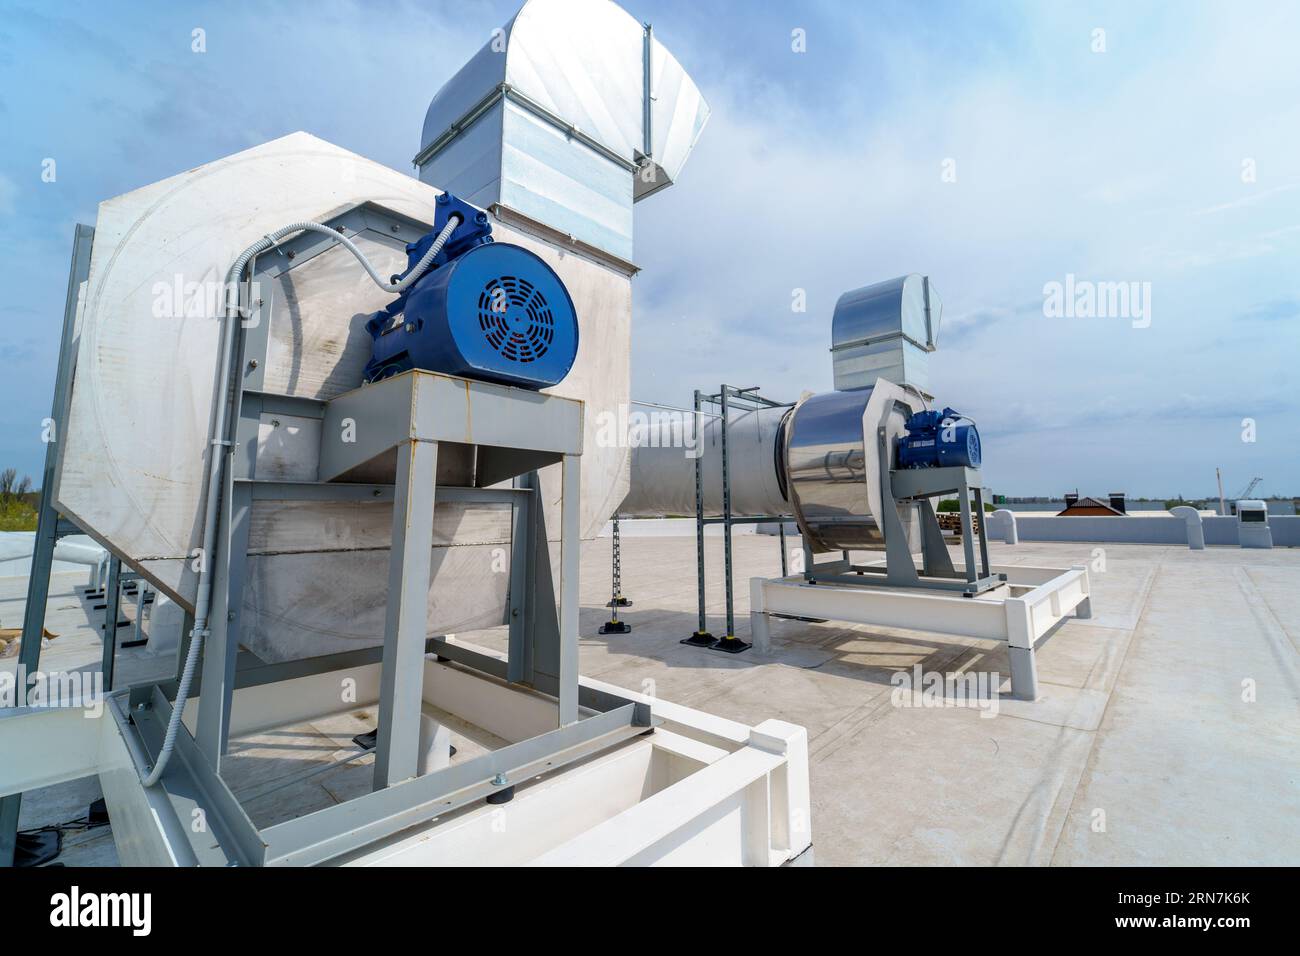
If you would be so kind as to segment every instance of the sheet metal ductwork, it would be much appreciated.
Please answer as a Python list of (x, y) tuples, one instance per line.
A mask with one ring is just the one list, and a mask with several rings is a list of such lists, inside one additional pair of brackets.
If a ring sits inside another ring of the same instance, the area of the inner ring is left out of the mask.
[[(792, 515), (813, 553), (848, 550), (881, 549), (882, 467), (899, 468), (898, 445), (911, 415), (931, 409), (926, 362), (937, 341), (942, 304), (927, 277), (912, 274), (845, 293), (837, 303), (832, 323), (832, 350), (837, 391), (805, 397), (793, 407), (732, 412), (728, 434), (733, 515)], [(618, 511), (624, 515), (690, 515), (695, 513), (695, 459), (684, 451), (683, 429), (692, 434), (689, 424), (677, 422), (650, 425), (632, 432), (631, 492)], [(702, 490), (706, 517), (722, 514), (720, 419), (712, 415), (701, 428)], [(899, 505), (901, 523), (913, 545), (920, 539), (916, 505)]]
[(844, 293), (837, 302), (832, 319), (832, 352), (835, 388), (840, 391), (870, 388), (879, 377), (898, 384), (914, 386), (929, 396), (929, 354), (936, 349), (942, 310), (941, 300), (926, 276), (911, 274)]
[[(691, 417), (633, 427), (630, 433), (632, 478), (630, 493), (618, 510), (620, 515), (661, 517), (695, 515), (695, 455), (700, 455), (705, 513), (712, 516), (722, 514), (721, 445), (721, 417), (703, 414), (698, 444)], [(783, 407), (731, 412), (728, 434), (728, 451), (732, 490), (732, 511), (734, 515), (786, 514), (790, 511), (783, 484), (784, 423), (792, 410)]]
[(447, 190), (480, 207), (500, 206), (627, 262), (633, 256), (632, 204), (675, 182), (710, 116), (708, 107), (691, 77), (651, 30), (609, 0), (529, 0), (433, 98), (425, 117), (420, 150), (414, 160), (421, 180)]

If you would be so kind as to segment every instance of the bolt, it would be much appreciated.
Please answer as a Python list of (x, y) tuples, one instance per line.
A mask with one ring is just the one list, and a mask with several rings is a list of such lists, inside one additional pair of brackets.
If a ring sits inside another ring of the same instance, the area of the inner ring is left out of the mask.
[(506, 776), (503, 772), (499, 772), (491, 779), (491, 785), (500, 787), (507, 785), (507, 780)]
[(256, 369), (258, 366), (258, 362), (255, 358), (249, 361), (249, 369)]
[(390, 224), (390, 232), (396, 233), (400, 231), (400, 227), (396, 224)]
[(292, 261), (296, 256), (296, 252), (291, 250), (287, 252), (287, 258)]

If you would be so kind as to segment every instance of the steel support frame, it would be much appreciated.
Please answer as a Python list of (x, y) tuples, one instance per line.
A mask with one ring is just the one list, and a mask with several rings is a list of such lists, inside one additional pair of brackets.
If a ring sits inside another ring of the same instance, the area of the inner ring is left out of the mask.
[(1006, 583), (1006, 596), (984, 594), (973, 600), (963, 600), (967, 595), (930, 587), (884, 589), (865, 587), (813, 586), (797, 577), (772, 580), (751, 578), (751, 629), (760, 648), (770, 641), (769, 616), (802, 618), (817, 614), (826, 619), (876, 626), (895, 627), (1005, 642), (1011, 668), (1011, 693), (1015, 698), (1032, 701), (1039, 696), (1035, 652), (1051, 639), (1072, 613), (1078, 619), (1091, 618), (1090, 578), (1086, 567), (1079, 565), (1068, 569), (1019, 566), (994, 568), (991, 572)]
[(705, 527), (702, 468), (703, 447), (702, 406), (703, 400), (701, 390), (695, 389), (693, 395), (693, 423), (696, 446), (694, 450), (694, 482), (696, 509), (697, 581), (697, 598), (698, 604), (697, 627), (693, 634), (684, 639), (680, 643), (695, 646), (712, 647), (717, 639), (707, 630), (706, 611), (706, 589), (704, 535)]
[[(53, 491), (75, 367), (76, 319), (80, 287), (88, 278), (95, 229), (78, 223), (74, 230), (73, 245), (65, 298), (60, 347), (51, 412), (52, 441), (47, 442), (42, 475), (41, 494), (18, 657), (18, 680), (15, 685), (16, 707), (25, 706), (30, 684), (38, 670), (55, 546), (59, 537), (80, 531), (59, 517), (53, 503)], [(0, 866), (13, 866), (22, 794), (16, 794), (0, 799)], [(105, 630), (106, 655), (111, 635)], [(106, 674), (106, 686), (112, 674)]]
[[(1007, 575), (991, 572), (983, 520), (975, 532), (971, 507), (983, 511), (983, 486), (978, 471), (962, 467), (925, 468), (891, 471), (887, 434), (883, 428), (877, 430), (876, 444), (880, 463), (882, 506), (881, 525), (885, 536), (885, 566), (853, 564), (847, 551), (838, 560), (817, 564), (808, 559), (803, 578), (810, 584), (838, 584), (854, 586), (927, 589), (957, 591), (969, 598), (1005, 583)], [(957, 572), (948, 553), (930, 498), (956, 492), (960, 502), (965, 564), (961, 573)], [(906, 532), (898, 513), (899, 504), (916, 501), (920, 512), (922, 567), (918, 571)], [(977, 538), (979, 563), (975, 560)]]
[[(172, 811), (172, 819), (160, 821), (171, 834), (184, 833), (189, 847), (175, 848), (177, 857), (205, 865), (307, 865), (325, 862), (407, 828), (452, 811), (512, 785), (558, 769), (652, 729), (654, 722), (649, 704), (629, 700), (589, 688), (581, 688), (582, 704), (593, 713), (583, 719), (424, 776), (413, 776), (344, 803), (260, 830), (253, 824), (221, 776), (183, 727), (176, 737), (176, 749), (159, 785)], [(173, 705), (156, 685), (141, 700), (121, 692), (110, 698), (109, 709), (141, 766), (152, 764), (160, 748)], [(491, 671), (494, 662), (504, 680), (504, 662), (445, 643), (438, 648), (473, 670)], [(417, 669), (423, 674), (423, 659)]]
[[(193, 778), (208, 778), (197, 789), (224, 804), (221, 762), (227, 747), (234, 688), (315, 672), (344, 657), (380, 661), (380, 696), (373, 799), (386, 792), (396, 797), (347, 802), (335, 816), (308, 815), (274, 837), (284, 857), (314, 863), (386, 834), (381, 820), (361, 824), (370, 803), (411, 826), (413, 813), (426, 819), (453, 807), (445, 796), (459, 790), (473, 791), (462, 803), (493, 790), (491, 779), (539, 761), (531, 776), (567, 762), (553, 747), (590, 752), (651, 727), (650, 708), (607, 695), (580, 694), (578, 676), (578, 594), (581, 419), (571, 439), (576, 453), (533, 456), (534, 468), (555, 461), (561, 468), (560, 582), (554, 588), (537, 471), (518, 475), (513, 488), (437, 487), (438, 440), (415, 430), (398, 447), (394, 484), (258, 480), (256, 473), (259, 426), (264, 413), (326, 419), (331, 403), (264, 392), (270, 320), (277, 306), (274, 283), (260, 281), (243, 296), (249, 320), (236, 361), (242, 387), (236, 390), (216, 549), (211, 630), (205, 644), (195, 737), (181, 730), (187, 750), (201, 759), (180, 762), (181, 788), (194, 790)], [(556, 699), (557, 731), (424, 776), (417, 776), (424, 654), (432, 650), (457, 656), (462, 664), (498, 677), (498, 668), (458, 654), (443, 642), (426, 634), (435, 500), (507, 503), (513, 508), (509, 604), (510, 652), (502, 678), (544, 691)], [(237, 650), (252, 504), (264, 499), (393, 501), (393, 526), (384, 646), (283, 666), (243, 662)], [(328, 223), (346, 234), (367, 232), (389, 243), (414, 240), (428, 228), (367, 204)], [(331, 248), (329, 239), (306, 233), (261, 256), (255, 278), (269, 280)], [(260, 834), (241, 814), (217, 808), (240, 856), (264, 864), (270, 856), (246, 851), (272, 841), (274, 827)], [(403, 404), (376, 407), (377, 421), (413, 415), (410, 398)], [(159, 688), (151, 697), (137, 690), (131, 700), (147, 714), (167, 698)], [(291, 834), (310, 831), (314, 844), (328, 844), (329, 855), (295, 846)], [(490, 421), (475, 421), (475, 438), (493, 446)], [(433, 811), (427, 806), (432, 794), (441, 800)], [(465, 381), (471, 392), (487, 386)], [(358, 430), (375, 433), (358, 419)], [(580, 702), (593, 714), (582, 718)]]
[(388, 577), (388, 590), (374, 779), (374, 789), (381, 789), (417, 775), (419, 763), (418, 747), (427, 615), (427, 599), (431, 568), (438, 443), (412, 440), (399, 446)]
[[(776, 521), (780, 523), (780, 556), (783, 576), (787, 567), (784, 527), (785, 515), (746, 516), (738, 517), (732, 514), (729, 449), (729, 413), (732, 407), (750, 410), (791, 406), (760, 395), (757, 386), (740, 388), (723, 383), (716, 394), (706, 395), (696, 388), (693, 395), (694, 422), (696, 441), (694, 465), (696, 512), (697, 571), (697, 630), (679, 643), (730, 653), (739, 653), (749, 649), (751, 644), (735, 637), (734, 590), (732, 530), (736, 524)], [(725, 631), (721, 638), (715, 638), (707, 629), (704, 532), (707, 524), (722, 523), (724, 530)], [(723, 515), (717, 518), (705, 518), (702, 470), (702, 406), (707, 403), (720, 407), (720, 444)]]
[(122, 570), (122, 562), (115, 554), (110, 557), (105, 587), (105, 607), (102, 628), (102, 667), (104, 692), (110, 692), (113, 688), (117, 642), (117, 628), (121, 602)]
[(618, 613), (620, 607), (630, 606), (632, 602), (621, 595), (621, 539), (619, 521), (619, 516), (616, 511), (612, 518), (611, 547), (611, 600), (605, 605), (611, 609), (610, 619), (598, 628), (598, 634), (630, 633), (631, 625), (619, 619)]
[[(425, 603), (429, 578), (437, 441), (414, 441), (399, 451), (400, 469), (394, 485), (259, 481), (255, 473), (259, 421), (264, 411), (322, 418), (328, 403), (263, 392), (273, 291), (251, 297), (252, 284), (241, 300), (248, 321), (235, 362), (237, 374), (229, 444), (215, 447), (227, 456), (218, 522), (218, 547), (204, 559), (215, 561), (213, 610), (196, 691), (200, 691), (195, 735), (180, 727), (174, 756), (161, 782), (197, 862), (245, 864), (268, 863), (266, 843), (221, 778), (221, 761), (227, 746), (234, 689), (381, 659), (380, 743), (376, 761), (376, 789), (369, 797), (331, 809), (345, 812), (321, 820), (316, 813), (293, 822), (310, 829), (314, 847), (327, 842), (330, 853), (304, 852), (284, 830), (270, 829), (288, 862), (320, 861), (483, 796), (505, 772), (526, 780), (651, 728), (650, 706), (578, 688), (579, 453), (558, 456), (562, 472), (560, 607), (557, 614), (537, 472), (521, 475), (513, 488), (445, 488), (435, 491), (440, 500), (482, 500), (513, 505), (510, 615), (512, 655), (503, 678), (539, 688), (557, 699), (557, 730), (419, 778), (414, 769), (424, 654), (439, 642), (425, 637)], [(394, 545), (390, 562), (390, 596), (384, 646), (280, 666), (256, 661), (242, 667), (238, 639), (252, 502), (261, 499), (394, 500)], [(177, 680), (130, 688), (112, 697), (112, 707), (142, 768), (155, 760), (170, 716)], [(24, 630), (23, 663), (35, 672), (41, 633), (58, 520), (47, 498), (43, 500)], [(61, 427), (70, 391), (77, 290), (88, 273), (92, 228), (77, 226), (53, 416)], [(343, 233), (365, 233), (398, 246), (424, 235), (429, 226), (366, 203), (328, 223)], [(265, 254), (255, 278), (270, 279), (330, 249), (332, 241), (308, 232)], [(21, 797), (14, 795), (0, 805), (0, 862), (11, 862)], [(48, 495), (57, 469), (53, 444), (48, 451), (43, 491)], [(463, 663), (492, 676), (500, 663), (467, 659)], [(178, 656), (178, 673), (189, 644), (189, 615)], [(197, 831), (187, 826), (196, 810), (211, 825)], [(111, 676), (111, 635), (106, 631), (106, 676)], [(376, 819), (365, 823), (371, 803)]]

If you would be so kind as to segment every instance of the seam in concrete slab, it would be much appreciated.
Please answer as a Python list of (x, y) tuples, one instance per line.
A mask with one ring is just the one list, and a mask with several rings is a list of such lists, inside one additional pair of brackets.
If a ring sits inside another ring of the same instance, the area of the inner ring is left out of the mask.
[[(1078, 725), (1082, 722), (1068, 722), (1084, 709), (1075, 704), (1065, 717), (1065, 721), (1041, 719), (1022, 713), (1012, 713), (1000, 708), (997, 714), (998, 719), (1004, 717), (1062, 729), (1069, 729), (1089, 733), (1094, 733), (1096, 729)], [(1109, 691), (1099, 691), (1046, 681), (1040, 681), (1040, 686), (1052, 686), (1081, 696), (1090, 693), (1103, 693), (1109, 701)]]
[(1097, 730), (1091, 732), (1092, 743), (1082, 762), (1056, 836), (1047, 865), (1055, 865), (1056, 858), (1060, 851), (1065, 827), (1073, 815), (1074, 805), (1078, 797), (1084, 775), (1090, 769), (1100, 741), (1105, 731), (1115, 688), (1126, 666), (1128, 657), (1137, 643), (1143, 618), (1146, 614), (1151, 593), (1168, 554), (1168, 549), (1162, 549), (1151, 573), (1146, 587), (1141, 596), (1142, 603), (1119, 665), (1115, 672), (1114, 682), (1106, 694), (1106, 703), (1103, 709)]
[[(884, 685), (884, 692), (850, 712), (810, 741), (809, 748), (810, 761), (816, 763), (828, 758), (843, 745), (856, 738), (868, 727), (878, 722), (897, 709), (893, 706), (890, 685)], [(975, 644), (958, 645), (931, 665), (924, 665), (928, 669), (938, 670), (953, 669), (951, 665), (973, 651), (983, 653), (982, 649)]]
[(1285, 629), (1244, 567), (1236, 567), (1234, 571), (1235, 580), (1246, 601), (1257, 624), (1266, 638), (1270, 652), (1277, 662), (1279, 671), (1289, 685), (1293, 698), (1300, 698), (1300, 676), (1297, 672), (1296, 657), (1300, 652), (1295, 640)]
[[(1066, 737), (1078, 734), (1090, 735), (1095, 732), (1059, 726), (1052, 759), (1039, 783), (1026, 794), (1012, 819), (995, 861), (995, 865), (1041, 865), (1045, 847), (1051, 850), (1045, 862), (1049, 863), (1065, 827), (1079, 781), (1087, 762), (1087, 757), (1078, 763), (1076, 771), (1071, 775)], [(1008, 854), (1014, 849), (1016, 836), (1021, 819), (1040, 819), (1043, 825), (1030, 827), (1030, 844), (1023, 860), (1008, 859)], [(1062, 813), (1057, 811), (1062, 805), (1062, 795), (1067, 793), (1072, 797)], [(1037, 813), (1033, 812), (1036, 804), (1043, 808)], [(1054, 838), (1049, 838), (1049, 831), (1055, 829)], [(1050, 823), (1057, 817), (1055, 827)]]

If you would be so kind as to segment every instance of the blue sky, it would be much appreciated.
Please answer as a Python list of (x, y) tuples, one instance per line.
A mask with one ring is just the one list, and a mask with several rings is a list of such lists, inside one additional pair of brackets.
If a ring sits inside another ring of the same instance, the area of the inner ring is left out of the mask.
[[(678, 185), (637, 205), (633, 395), (681, 405), (694, 387), (754, 383), (780, 398), (831, 388), (830, 317), (839, 293), (906, 272), (927, 272), (945, 300), (944, 327), (931, 369), (937, 398), (978, 418), (985, 441), (986, 478), (997, 491), (1212, 495), (1217, 464), (1230, 495), (1260, 474), (1260, 494), (1300, 494), (1300, 66), (1300, 4), (719, 2), (626, 1), (696, 78), (714, 114)], [(34, 3), (0, 0), (0, 463), (39, 476), (73, 224), (94, 221), (96, 202), (300, 128), (408, 172), (427, 104), (440, 85), (513, 13), (517, 3)], [(1044, 315), (1044, 284), (1066, 278), (1151, 283), (1150, 326), (1137, 328), (1129, 318), (1055, 318)], [(206, 30), (207, 53), (190, 52), (193, 28)], [(791, 312), (792, 290), (806, 289), (807, 312)], [(57, 180), (41, 182), (44, 159), (56, 160)], [(806, 53), (790, 49), (793, 29), (805, 31)], [(1242, 442), (1242, 419), (1254, 419), (1256, 441)]]

